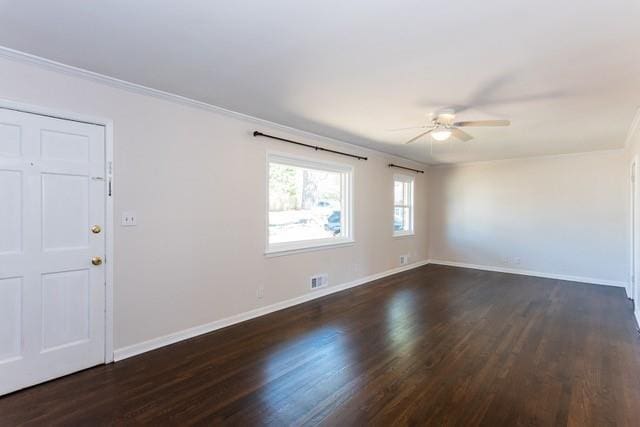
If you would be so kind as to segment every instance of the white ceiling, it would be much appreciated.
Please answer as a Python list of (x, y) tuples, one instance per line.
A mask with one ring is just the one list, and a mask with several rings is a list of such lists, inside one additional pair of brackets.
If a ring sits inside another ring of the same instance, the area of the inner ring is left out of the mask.
[[(622, 147), (640, 97), (640, 2), (636, 0), (541, 0), (525, 2), (509, 0), (478, 1), (342, 0), (236, 0), (232, 1), (100, 0), (0, 0), (0, 45), (305, 130), (425, 162), (455, 162), (586, 151)], [(472, 129), (473, 142), (452, 142), (429, 145), (429, 139), (410, 145), (403, 145), (415, 132), (392, 133), (388, 129), (423, 124), (426, 113), (450, 106), (472, 107), (459, 114), (458, 119), (506, 118), (512, 120), (511, 128)]]

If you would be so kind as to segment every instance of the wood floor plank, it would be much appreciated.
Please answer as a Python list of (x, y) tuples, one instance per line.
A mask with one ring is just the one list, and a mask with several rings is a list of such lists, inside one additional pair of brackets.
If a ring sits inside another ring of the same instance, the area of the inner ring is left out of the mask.
[(640, 339), (632, 315), (631, 306), (622, 289), (467, 269), (429, 265), (335, 294), (113, 364), (94, 368), (0, 398), (0, 425), (339, 425), (571, 425), (575, 426), (640, 425)]

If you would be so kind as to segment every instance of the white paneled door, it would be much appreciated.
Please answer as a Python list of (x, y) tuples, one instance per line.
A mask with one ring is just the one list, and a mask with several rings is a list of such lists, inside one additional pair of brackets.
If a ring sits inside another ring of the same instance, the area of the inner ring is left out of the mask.
[(103, 363), (105, 359), (105, 134), (102, 126), (59, 119), (0, 108), (0, 395), (95, 365)]

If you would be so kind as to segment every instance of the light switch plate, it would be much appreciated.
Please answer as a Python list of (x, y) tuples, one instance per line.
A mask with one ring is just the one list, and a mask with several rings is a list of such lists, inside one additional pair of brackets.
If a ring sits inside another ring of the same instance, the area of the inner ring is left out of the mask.
[(135, 212), (131, 211), (126, 211), (128, 212), (123, 212), (121, 216), (121, 225), (124, 226), (136, 226), (137, 224), (137, 216)]

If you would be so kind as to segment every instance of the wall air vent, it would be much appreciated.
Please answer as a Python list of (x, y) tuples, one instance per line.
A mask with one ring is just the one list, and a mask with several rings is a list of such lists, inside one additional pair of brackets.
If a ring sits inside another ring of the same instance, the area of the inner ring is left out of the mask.
[(315, 275), (310, 278), (310, 285), (311, 289), (315, 289), (326, 286), (328, 283), (328, 274), (317, 274), (319, 275)]

